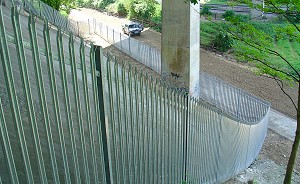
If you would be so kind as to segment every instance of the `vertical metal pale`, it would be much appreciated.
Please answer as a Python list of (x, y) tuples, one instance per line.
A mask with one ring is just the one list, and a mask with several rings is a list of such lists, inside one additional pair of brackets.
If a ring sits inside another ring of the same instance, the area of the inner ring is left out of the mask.
[(90, 101), (89, 97), (87, 77), (86, 64), (85, 53), (85, 49), (83, 40), (81, 38), (80, 49), (81, 68), (82, 73), (83, 85), (83, 86), (85, 106), (86, 111), (85, 113), (87, 118), (87, 122), (89, 137), (90, 146), (91, 150), (92, 158), (92, 166), (94, 174), (95, 183), (99, 183), (98, 174), (98, 170), (96, 160), (96, 155), (95, 150), (94, 139), (93, 128), (91, 120), (92, 119), (91, 116)]
[(3, 147), (4, 152), (9, 170), (10, 180), (13, 184), (15, 184), (19, 183), (15, 164), (14, 159), (13, 152), (12, 154), (12, 149), (8, 133), (8, 131), (5, 120), (2, 104), (1, 99), (0, 100), (0, 122), (1, 144)]
[(11, 60), (9, 56), (8, 48), (4, 23), (3, 18), (2, 5), (0, 8), (1, 21), (0, 22), (0, 42), (1, 46), (0, 53), (4, 73), (5, 81), (8, 93), (10, 103), (11, 107), (15, 126), (17, 131), (17, 135), (20, 142), (20, 146), (21, 152), (22, 157), (25, 168), (26, 177), (28, 182), (33, 182), (33, 177), (31, 167), (29, 160), (28, 150), (27, 148), (24, 130), (23, 129), (23, 124), (21, 118), (15, 87), (14, 82), (12, 68), (11, 64)]
[(71, 70), (73, 82), (73, 89), (75, 96), (75, 106), (77, 114), (79, 131), (80, 143), (81, 150), (83, 157), (83, 164), (85, 179), (85, 180), (88, 184), (90, 182), (90, 178), (88, 170), (88, 164), (86, 150), (86, 146), (85, 135), (83, 126), (82, 113), (80, 100), (78, 83), (78, 79), (76, 67), (76, 62), (74, 48), (74, 42), (73, 37), (71, 38), (70, 36), (70, 41), (71, 45), (70, 50), (70, 54)]
[[(34, 67), (36, 79), (38, 87), (40, 103), (41, 103), (41, 108), (43, 119), (45, 123), (45, 128), (46, 126), (48, 131), (49, 131), (48, 127), (50, 122), (49, 118), (49, 114), (46, 102), (44, 87), (42, 76), (42, 70), (40, 62), (41, 62), (40, 58), (39, 57), (39, 52), (35, 29), (36, 31), (34, 19), (32, 15), (31, 14), (28, 20), (28, 24), (30, 39), (31, 46), (32, 56), (34, 63)], [(39, 151), (37, 154), (37, 160), (39, 163), (40, 179), (42, 183), (47, 183), (47, 178), (43, 158), (41, 154), (42, 152), (39, 144), (38, 149), (39, 147)], [(37, 132), (37, 128), (35, 124), (35, 128)]]
[[(22, 32), (21, 30), (18, 11), (16, 7), (12, 7), (11, 12), (11, 16), (16, 44), (15, 43), (17, 53), (19, 66), (20, 68), (21, 78), (24, 91), (26, 98), (26, 104), (28, 109), (28, 113), (29, 121), (31, 125), (32, 131), (36, 152), (38, 159), (39, 170), (41, 173), (44, 169), (40, 143), (37, 125), (36, 121), (36, 117), (32, 100), (32, 95), (30, 87), (28, 73), (23, 44)], [(30, 174), (27, 179), (29, 183), (29, 181), (33, 182), (33, 178), (29, 178)], [(30, 160), (25, 161), (30, 163)], [(42, 172), (42, 176), (44, 175)], [(49, 147), (51, 147), (50, 144)], [(25, 167), (27, 167), (26, 164)], [(42, 179), (44, 179), (43, 176)], [(27, 168), (30, 169), (32, 168)]]

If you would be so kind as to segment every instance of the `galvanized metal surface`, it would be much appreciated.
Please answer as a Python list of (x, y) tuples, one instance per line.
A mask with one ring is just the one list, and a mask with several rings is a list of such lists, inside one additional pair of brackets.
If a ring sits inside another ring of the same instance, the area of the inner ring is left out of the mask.
[[(270, 104), (242, 90), (236, 88), (217, 78), (202, 72), (200, 74), (200, 98), (214, 105), (223, 110), (226, 114), (243, 122), (249, 124), (259, 123), (266, 113)], [(160, 51), (133, 38), (119, 32), (96, 20), (97, 19), (89, 20), (88, 18), (86, 26), (88, 26), (89, 34), (93, 33), (98, 35), (119, 49), (150, 68), (159, 73), (161, 73), (161, 55)], [(80, 25), (77, 29), (68, 29), (71, 31), (75, 32), (76, 35), (80, 35)], [(59, 26), (61, 25), (56, 23), (54, 24)]]
[[(47, 21), (43, 22), (33, 17), (27, 18), (19, 15), (16, 9), (9, 10), (1, 5), (1, 22), (0, 31), (1, 47), (0, 96), (3, 108), (1, 115), (1, 136), (6, 143), (1, 142), (0, 158), (2, 164), (6, 160), (10, 163), (0, 165), (0, 175), (3, 183), (53, 183), (89, 183), (102, 183), (106, 182), (104, 170), (101, 132), (96, 132), (98, 126), (94, 109), (95, 105), (95, 96), (92, 89), (95, 81), (91, 80), (90, 48), (77, 42), (70, 36), (62, 34), (60, 30), (50, 30)], [(74, 98), (82, 109), (81, 120), (77, 117), (79, 116)], [(76, 73), (76, 81), (71, 80), (74, 73)], [(75, 92), (70, 89), (76, 84), (78, 88), (73, 88)], [(86, 164), (85, 172), (82, 166)], [(88, 137), (83, 139), (85, 133)]]
[[(227, 179), (249, 166), (258, 154), (266, 134), (269, 108), (269, 104), (209, 76), (203, 76), (203, 100), (192, 99), (183, 91), (177, 90), (165, 83), (125, 63), (119, 65), (112, 55), (101, 52), (100, 61), (95, 59), (95, 48), (85, 46), (83, 42), (74, 40), (73, 35), (62, 34), (61, 29), (50, 30), (47, 21), (19, 16), (15, 9), (10, 10), (1, 6), (0, 37), (1, 41), (0, 58), (0, 130), (1, 135), (0, 166), (0, 178), (3, 183), (115, 183), (180, 183), (185, 181), (195, 183), (218, 183)], [(104, 93), (99, 93), (101, 87)]]
[(160, 51), (145, 44), (133, 38), (111, 28), (103, 24), (95, 19), (92, 20), (88, 20), (87, 19), (90, 32), (98, 35), (105, 40), (117, 48), (121, 51), (127, 54), (136, 60), (140, 62), (149, 67), (155, 71), (160, 74), (161, 72), (161, 56)]
[(75, 27), (70, 20), (66, 17), (60, 14), (60, 12), (54, 9), (43, 2), (39, 0), (22, 0), (24, 4), (24, 10), (33, 14), (40, 17), (40, 18), (44, 18), (44, 17), (51, 23), (57, 26), (58, 26), (64, 31), (68, 33), (70, 31), (74, 32), (75, 31)]
[[(201, 71), (200, 76), (200, 94), (199, 98), (218, 107), (225, 113), (229, 116), (245, 123), (250, 124), (255, 124), (259, 122), (264, 117), (268, 110), (269, 103), (254, 96), (223, 81), (215, 77), (209, 75)], [(139, 62), (144, 64), (160, 74), (161, 72), (161, 55), (160, 51), (145, 44), (140, 42), (132, 37), (129, 37), (93, 19), (94, 21), (88, 20), (89, 24), (88, 25), (90, 30), (94, 33), (100, 36), (120, 50), (131, 56)]]

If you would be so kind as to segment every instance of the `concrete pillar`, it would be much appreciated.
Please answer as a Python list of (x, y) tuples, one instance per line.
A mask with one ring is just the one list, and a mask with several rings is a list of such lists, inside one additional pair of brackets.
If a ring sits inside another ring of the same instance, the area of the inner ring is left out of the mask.
[(191, 96), (198, 96), (199, 90), (200, 55), (200, 8), (199, 4), (193, 5), (182, 0), (163, 0), (162, 3), (162, 77), (167, 80), (171, 80), (178, 88), (184, 88), (188, 89)]

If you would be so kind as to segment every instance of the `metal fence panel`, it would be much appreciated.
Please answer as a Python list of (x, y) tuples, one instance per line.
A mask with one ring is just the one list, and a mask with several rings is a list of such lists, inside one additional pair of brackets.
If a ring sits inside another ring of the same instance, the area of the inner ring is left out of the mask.
[[(0, 11), (1, 66), (0, 81), (0, 128), (2, 149), (0, 155), (4, 155), (5, 164), (0, 164), (0, 181), (28, 182), (33, 183), (61, 182), (108, 183), (111, 179), (111, 183), (178, 183), (182, 182), (209, 183), (224, 181), (248, 166), (257, 155), (262, 145), (262, 141), (266, 135), (269, 104), (220, 80), (206, 74), (201, 74), (201, 101), (189, 97), (183, 92), (175, 90), (162, 82), (125, 63), (118, 63), (111, 55), (102, 53), (96, 64), (94, 47), (88, 48), (82, 40), (75, 40), (73, 34), (65, 35), (61, 33), (61, 27), (51, 30), (47, 21), (20, 16), (14, 7), (11, 11), (1, 6)], [(88, 21), (89, 30), (105, 37), (111, 43), (156, 71), (160, 70), (160, 53), (148, 46), (114, 31), (96, 22)], [(63, 21), (47, 6), (43, 11), (53, 23), (62, 25)], [(103, 88), (103, 93), (98, 91), (98, 87)], [(108, 149), (106, 149), (106, 138), (108, 142)]]
[(127, 71), (125, 65), (119, 65), (115, 62), (111, 62), (112, 58), (108, 55), (107, 57), (102, 57), (103, 68), (107, 69), (103, 74), (107, 80), (105, 88), (106, 99), (109, 99), (106, 105), (111, 109), (107, 115), (111, 166), (112, 180), (113, 183), (165, 183), (171, 182), (176, 183), (183, 181), (183, 177), (182, 164), (177, 163), (183, 163), (183, 133), (186, 120), (184, 117), (186, 113), (186, 101), (179, 99), (185, 97), (165, 87), (160, 83), (154, 79), (149, 77), (145, 74), (130, 66)]
[(192, 101), (190, 106), (189, 115), (190, 113), (188, 128), (188, 147), (187, 182), (198, 183), (219, 183), (229, 179), (249, 166), (254, 160), (258, 154), (263, 142), (261, 140), (265, 139), (267, 128), (267, 116), (260, 121), (260, 123), (253, 125), (244, 124), (224, 116), (223, 113), (206, 105), (199, 102)]
[[(0, 87), (1, 91), (0, 96), (3, 106), (3, 113), (1, 113), (1, 137), (5, 138), (5, 144), (0, 144), (5, 147), (5, 153), (13, 152), (6, 159), (6, 164), (0, 166), (10, 173), (0, 172), (1, 177), (3, 181), (14, 181), (34, 183), (45, 183), (50, 182), (61, 183), (67, 182), (106, 183), (104, 170), (102, 144), (101, 133), (99, 129), (99, 119), (94, 110), (97, 100), (95, 96), (95, 82), (91, 76), (93, 72), (90, 62), (96, 62), (90, 56), (90, 49), (81, 43), (74, 40), (73, 35), (67, 36), (62, 34), (60, 29), (56, 30), (50, 30), (47, 21), (43, 22), (35, 18), (20, 16), (14, 7), (11, 11), (1, 5), (0, 13), (1, 19), (0, 25), (1, 53), (1, 78)], [(10, 152), (9, 143), (12, 148)], [(13, 161), (16, 169), (13, 168)]]

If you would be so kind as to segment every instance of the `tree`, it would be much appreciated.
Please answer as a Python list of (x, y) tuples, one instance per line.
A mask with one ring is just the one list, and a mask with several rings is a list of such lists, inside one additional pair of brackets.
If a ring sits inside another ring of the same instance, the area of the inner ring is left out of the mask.
[[(259, 74), (266, 74), (277, 82), (281, 89), (291, 100), (297, 112), (296, 118), (297, 122), (297, 126), (294, 140), (288, 163), (284, 180), (284, 184), (291, 184), (292, 176), (300, 141), (300, 88), (299, 84), (300, 78), (300, 69), (294, 63), (296, 62), (290, 60), (279, 51), (275, 49), (273, 49), (272, 44), (281, 39), (285, 39), (287, 36), (290, 41), (300, 41), (300, 25), (298, 24), (300, 19), (300, 0), (264, 0), (264, 6), (261, 4), (255, 4), (250, 0), (236, 0), (233, 2), (245, 4), (254, 9), (260, 10), (264, 12), (276, 14), (285, 20), (284, 26), (277, 27), (277, 32), (275, 37), (258, 28), (255, 24), (247, 21), (241, 21), (241, 19), (234, 16), (225, 23), (231, 26), (224, 26), (225, 30), (231, 37), (235, 39), (235, 46), (234, 48), (237, 55), (241, 59), (255, 62), (259, 69)], [(282, 80), (293, 80), (298, 86), (298, 101), (296, 102), (285, 92), (282, 86)], [(277, 60), (270, 62), (265, 58), (277, 56)], [(285, 63), (286, 68), (278, 67), (277, 62)], [(197, 0), (190, 0), (193, 4), (197, 3)]]
[(61, 0), (42, 0), (42, 1), (53, 8), (57, 10), (59, 10), (60, 7), (62, 3)]
[(212, 9), (208, 6), (204, 5), (201, 11), (200, 12), (201, 15), (207, 16), (211, 16), (212, 14), (211, 10), (209, 9)]
[(148, 20), (155, 14), (156, 6), (157, 2), (154, 0), (129, 0), (124, 2), (125, 7), (128, 13), (128, 17), (131, 18), (133, 18), (134, 17), (143, 19)]

